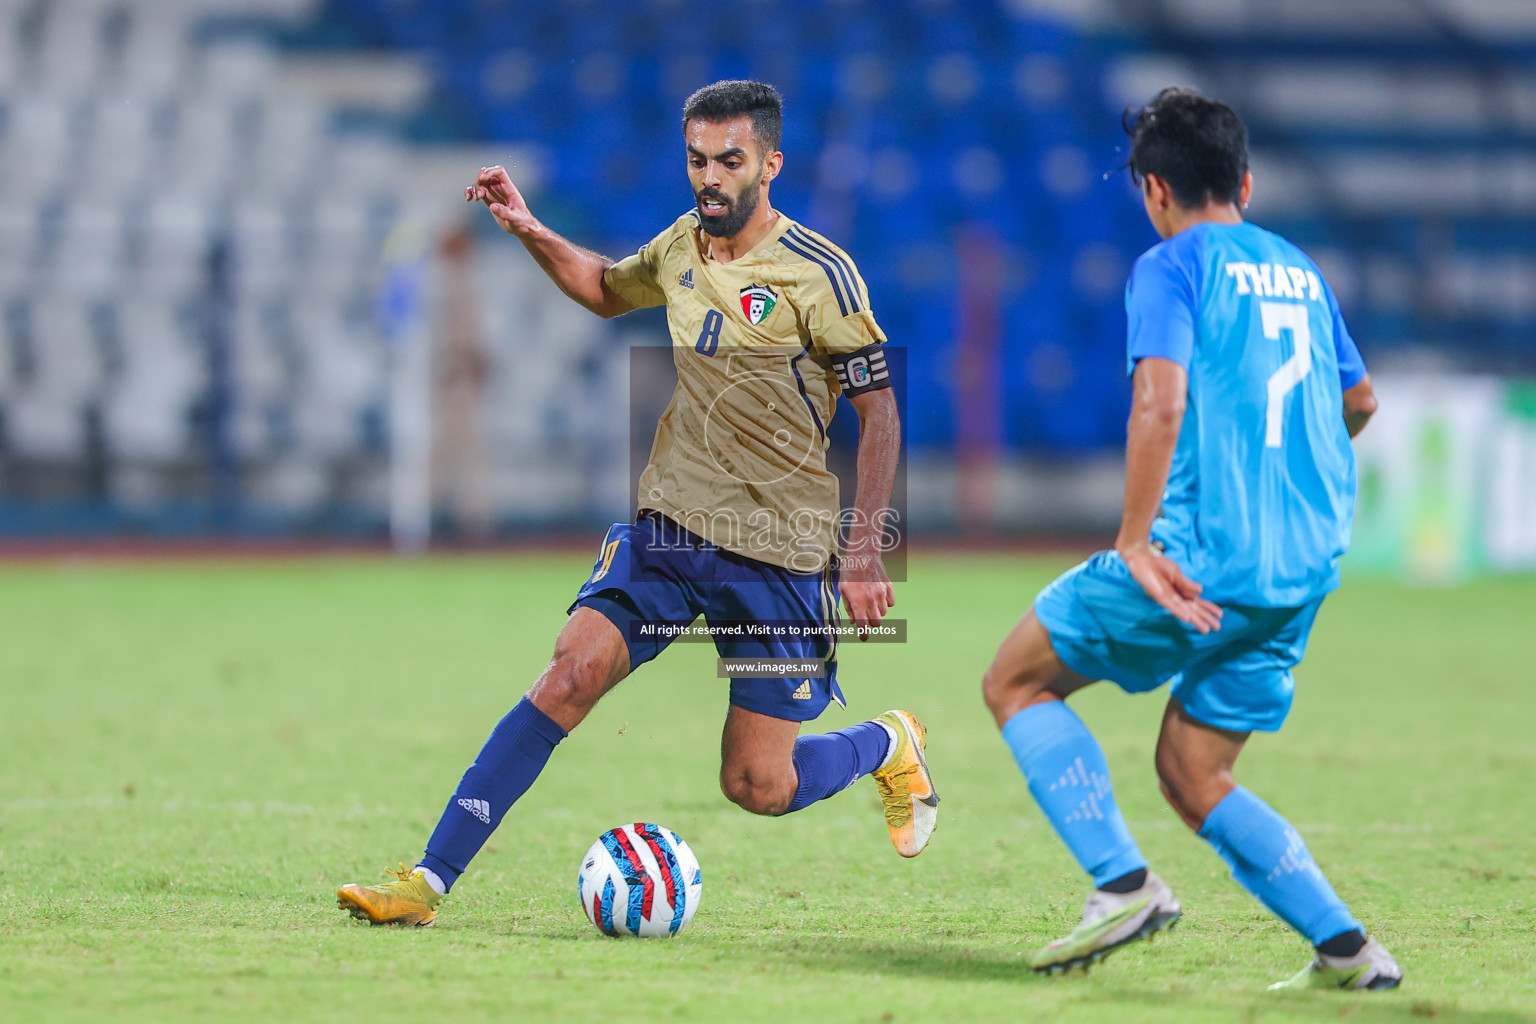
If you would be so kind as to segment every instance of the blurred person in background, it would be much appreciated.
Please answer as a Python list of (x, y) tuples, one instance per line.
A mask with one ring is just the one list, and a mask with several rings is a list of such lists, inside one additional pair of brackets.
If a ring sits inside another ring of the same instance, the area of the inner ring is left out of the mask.
[(471, 540), (488, 538), (494, 529), (490, 461), (484, 426), (485, 398), (491, 368), (487, 342), (482, 329), (478, 283), (475, 278), (474, 235), (467, 223), (451, 228), (439, 242), (439, 279), (433, 398), (434, 435), (431, 462), (434, 500), (449, 514), (460, 537)]
[[(903, 857), (919, 855), (934, 830), (938, 801), (923, 753), (924, 730), (915, 717), (901, 709), (832, 733), (799, 736), (801, 726), (842, 696), (835, 679), (839, 592), (863, 637), (895, 601), (883, 562), (884, 528), (899, 455), (901, 423), (864, 282), (847, 254), (770, 206), (769, 187), (782, 166), (782, 98), (772, 85), (724, 80), (693, 93), (684, 106), (683, 131), (694, 206), (638, 252), (618, 263), (578, 247), (537, 221), (503, 167), (483, 168), (465, 198), (482, 201), (567, 296), (602, 317), (665, 304), (678, 380), (639, 482), (638, 518), (609, 529), (590, 578), (577, 593), (547, 669), (496, 728), (456, 788), (416, 868), (381, 886), (343, 885), (338, 891), (339, 906), (371, 924), (431, 925), (443, 898), (562, 741), (612, 687), (662, 651), (696, 617), (738, 634), (714, 637), (722, 658), (781, 659), (795, 663), (792, 674), (733, 676), (722, 745), (721, 789), (734, 803), (756, 814), (795, 812), (844, 790), (866, 773), (878, 783), (890, 839)], [(846, 549), (839, 551), (840, 501), (837, 478), (826, 468), (827, 430), (839, 395), (847, 395), (860, 419), (856, 501)]]
[(1370, 379), (1332, 291), (1311, 259), (1290, 242), (1243, 220), (1250, 193), (1246, 126), (1229, 107), (1190, 91), (1168, 88), (1139, 112), (1131, 126), (1130, 171), (1142, 189), (1147, 214), (1163, 241), (1138, 259), (1126, 289), (1133, 404), (1128, 430), (1124, 516), (1116, 546), (1069, 571), (1047, 587), (1000, 648), (984, 679), (984, 696), (1039, 806), (1094, 883), (1078, 928), (1033, 956), (1034, 969), (1053, 972), (1094, 963), (1115, 949), (1173, 926), (1182, 910), (1170, 887), (1149, 869), (1116, 804), (1103, 751), (1064, 698), (1103, 678), (1134, 694), (1172, 685), (1155, 756), (1162, 793), (1183, 821), (1216, 849), (1238, 882), (1316, 948), (1312, 964), (1276, 988), (1386, 989), (1399, 985), (1403, 971), (1336, 894), (1295, 829), (1263, 800), (1233, 781), (1232, 769), (1252, 730), (1278, 731), (1290, 711), (1297, 665), (1324, 597), (1339, 585), (1338, 560), (1348, 546), (1356, 486), (1352, 440), (1377, 408)]

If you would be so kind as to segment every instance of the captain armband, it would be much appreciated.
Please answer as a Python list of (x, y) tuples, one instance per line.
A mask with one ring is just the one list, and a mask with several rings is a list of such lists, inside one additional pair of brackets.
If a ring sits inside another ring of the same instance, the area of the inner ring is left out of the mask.
[(853, 352), (832, 354), (830, 358), (843, 392), (850, 397), (891, 387), (891, 383), (882, 344), (877, 342), (865, 346)]

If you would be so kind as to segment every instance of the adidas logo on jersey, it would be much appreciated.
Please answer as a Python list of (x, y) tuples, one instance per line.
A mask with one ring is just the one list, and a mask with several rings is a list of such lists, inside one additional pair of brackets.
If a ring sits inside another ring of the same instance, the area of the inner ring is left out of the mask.
[(490, 807), (487, 801), (480, 799), (474, 799), (460, 798), (456, 803), (485, 824), (491, 824)]
[(802, 682), (798, 688), (791, 695), (793, 700), (808, 700), (812, 699), (812, 694), (809, 679)]
[(694, 288), (692, 269), (688, 268), (679, 278), (679, 285), (686, 288), (690, 289)]

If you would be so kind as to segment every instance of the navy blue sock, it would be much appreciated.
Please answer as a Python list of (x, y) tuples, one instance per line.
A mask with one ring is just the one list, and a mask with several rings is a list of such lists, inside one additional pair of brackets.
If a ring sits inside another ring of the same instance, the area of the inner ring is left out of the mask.
[(1244, 787), (1237, 786), (1210, 811), (1199, 832), (1228, 864), (1235, 879), (1265, 906), (1316, 946), (1344, 933), (1362, 929), (1319, 869), (1299, 834), (1285, 819)]
[(1127, 873), (1117, 878), (1096, 886), (1100, 890), (1116, 894), (1125, 894), (1133, 892), (1145, 886), (1149, 871), (1144, 867)]
[(890, 748), (891, 734), (882, 724), (870, 721), (830, 733), (804, 736), (797, 739), (793, 751), (793, 762), (799, 781), (796, 793), (785, 813), (797, 811), (845, 789), (861, 776), (878, 768), (884, 761)]
[(472, 765), (463, 776), (428, 843), (420, 865), (433, 870), (450, 889), (499, 824), (512, 805), (534, 783), (558, 743), (568, 734), (526, 697), (499, 722)]
[(1345, 958), (1355, 956), (1363, 949), (1367, 942), (1367, 937), (1362, 929), (1356, 928), (1345, 932), (1317, 945), (1316, 949), (1321, 954)]
[(1106, 761), (1100, 747), (1079, 717), (1063, 701), (1055, 700), (1029, 706), (1009, 718), (1001, 732), (1043, 813), (1096, 886), (1103, 887), (1148, 865), (1131, 836), (1113, 795)]

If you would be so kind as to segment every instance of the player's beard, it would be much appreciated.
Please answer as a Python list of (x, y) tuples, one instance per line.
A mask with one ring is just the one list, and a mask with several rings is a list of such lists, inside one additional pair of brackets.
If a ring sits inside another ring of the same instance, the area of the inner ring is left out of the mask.
[[(696, 194), (696, 203), (699, 207), (702, 230), (714, 237), (732, 237), (740, 232), (757, 209), (759, 198), (758, 182), (744, 188), (733, 200), (718, 189), (711, 187), (702, 190)], [(703, 213), (702, 204), (703, 198), (713, 198), (725, 203), (727, 207), (726, 212), (714, 218)]]

